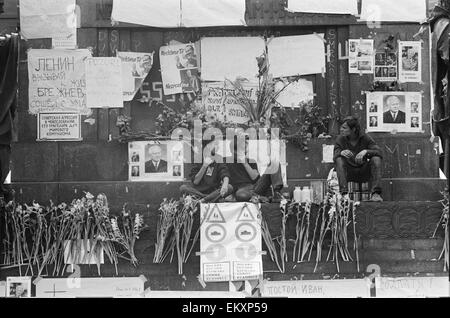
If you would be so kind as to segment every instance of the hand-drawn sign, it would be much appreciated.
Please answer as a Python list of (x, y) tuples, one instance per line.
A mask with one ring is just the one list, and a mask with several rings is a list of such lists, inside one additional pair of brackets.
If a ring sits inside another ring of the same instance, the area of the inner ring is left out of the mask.
[(206, 257), (209, 261), (213, 262), (217, 262), (222, 260), (226, 257), (227, 253), (225, 248), (223, 245), (219, 244), (215, 244), (208, 247), (205, 252)]
[(252, 222), (256, 221), (256, 220), (253, 214), (247, 204), (245, 204), (242, 209), (236, 221), (237, 222)]
[(206, 220), (207, 223), (226, 223), (225, 219), (217, 204), (215, 204), (212, 210), (208, 216)]
[(236, 230), (235, 234), (237, 239), (242, 242), (249, 242), (253, 240), (256, 236), (257, 232), (255, 226), (249, 223), (241, 223), (236, 229)]
[(207, 227), (205, 231), (206, 239), (211, 242), (216, 243), (222, 242), (225, 238), (227, 233), (225, 228), (223, 225), (219, 224), (212, 224)]
[(257, 256), (257, 252), (256, 248), (253, 244), (245, 243), (241, 243), (236, 249), (236, 256), (240, 259), (244, 261), (248, 261), (252, 260)]

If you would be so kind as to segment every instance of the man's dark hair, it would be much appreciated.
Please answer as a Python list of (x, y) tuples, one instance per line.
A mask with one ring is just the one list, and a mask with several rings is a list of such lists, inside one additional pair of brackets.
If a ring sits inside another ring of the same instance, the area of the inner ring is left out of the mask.
[(449, 11), (450, 11), (450, 0), (440, 0), (438, 6)]
[(342, 126), (344, 123), (348, 123), (347, 124), (351, 130), (355, 129), (355, 132), (357, 136), (360, 136), (361, 134), (361, 128), (358, 117), (350, 116), (343, 119)]

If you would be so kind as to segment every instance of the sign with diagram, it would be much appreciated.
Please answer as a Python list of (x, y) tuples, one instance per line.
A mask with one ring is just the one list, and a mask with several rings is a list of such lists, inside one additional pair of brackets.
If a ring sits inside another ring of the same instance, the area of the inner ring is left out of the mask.
[(261, 235), (260, 212), (257, 205), (249, 203), (224, 203), (220, 204), (201, 204), (201, 216), (202, 220), (201, 229), (201, 258), (200, 262), (201, 268), (201, 276), (204, 282), (242, 281), (243, 280), (258, 279), (262, 274), (262, 263), (261, 250), (262, 246)]

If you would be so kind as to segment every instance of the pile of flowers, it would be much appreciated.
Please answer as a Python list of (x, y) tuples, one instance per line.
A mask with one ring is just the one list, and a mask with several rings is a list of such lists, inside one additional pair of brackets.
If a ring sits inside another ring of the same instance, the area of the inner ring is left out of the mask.
[[(82, 198), (74, 200), (69, 204), (63, 203), (56, 205), (51, 201), (48, 207), (35, 203), (31, 206), (24, 204), (17, 204), (13, 201), (7, 204), (1, 214), (4, 219), (4, 236), (0, 267), (18, 267), (22, 276), (22, 266), (27, 266), (25, 275), (39, 276), (52, 265), (51, 276), (64, 275), (67, 264), (68, 259), (73, 264), (91, 263), (93, 259), (97, 265), (99, 276), (102, 251), (115, 267), (117, 275), (118, 258), (126, 258), (134, 265), (138, 263), (134, 253), (134, 244), (140, 234), (146, 227), (140, 214), (134, 214), (129, 211), (122, 215), (121, 219), (110, 216), (107, 197), (103, 193), (95, 197), (87, 191)], [(125, 253), (129, 255), (129, 259), (125, 257)]]

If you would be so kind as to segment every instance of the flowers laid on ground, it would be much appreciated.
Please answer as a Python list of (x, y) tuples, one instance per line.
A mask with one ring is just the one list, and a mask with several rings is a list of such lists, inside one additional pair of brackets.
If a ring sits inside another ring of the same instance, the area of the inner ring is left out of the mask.
[(443, 206), (443, 211), (440, 219), (438, 223), (435, 232), (434, 230), (433, 238), (435, 238), (438, 231), (441, 226), (444, 230), (444, 245), (441, 253), (439, 259), (440, 261), (443, 257), (445, 261), (444, 264), (444, 271), (449, 271), (449, 256), (450, 244), (449, 239), (450, 241), (449, 228), (449, 192), (444, 192), (441, 194), (445, 197), (440, 201)]
[(27, 266), (25, 273), (39, 276), (45, 272), (53, 276), (64, 275), (67, 261), (74, 264), (89, 263), (93, 261), (97, 264), (99, 275), (100, 271), (101, 253), (104, 253), (118, 274), (117, 266), (119, 257), (124, 258), (124, 254), (128, 254), (133, 265), (138, 264), (133, 250), (135, 242), (145, 227), (142, 216), (128, 211), (128, 217), (122, 216), (121, 222), (110, 215), (107, 198), (103, 193), (95, 197), (88, 192), (80, 199), (74, 200), (69, 204), (63, 203), (56, 205), (51, 202), (50, 206), (46, 207), (36, 203), (31, 206), (24, 204), (17, 204), (13, 201), (4, 207), (4, 235), (1, 264), (5, 267), (13, 267), (18, 266), (22, 276), (22, 266)]

